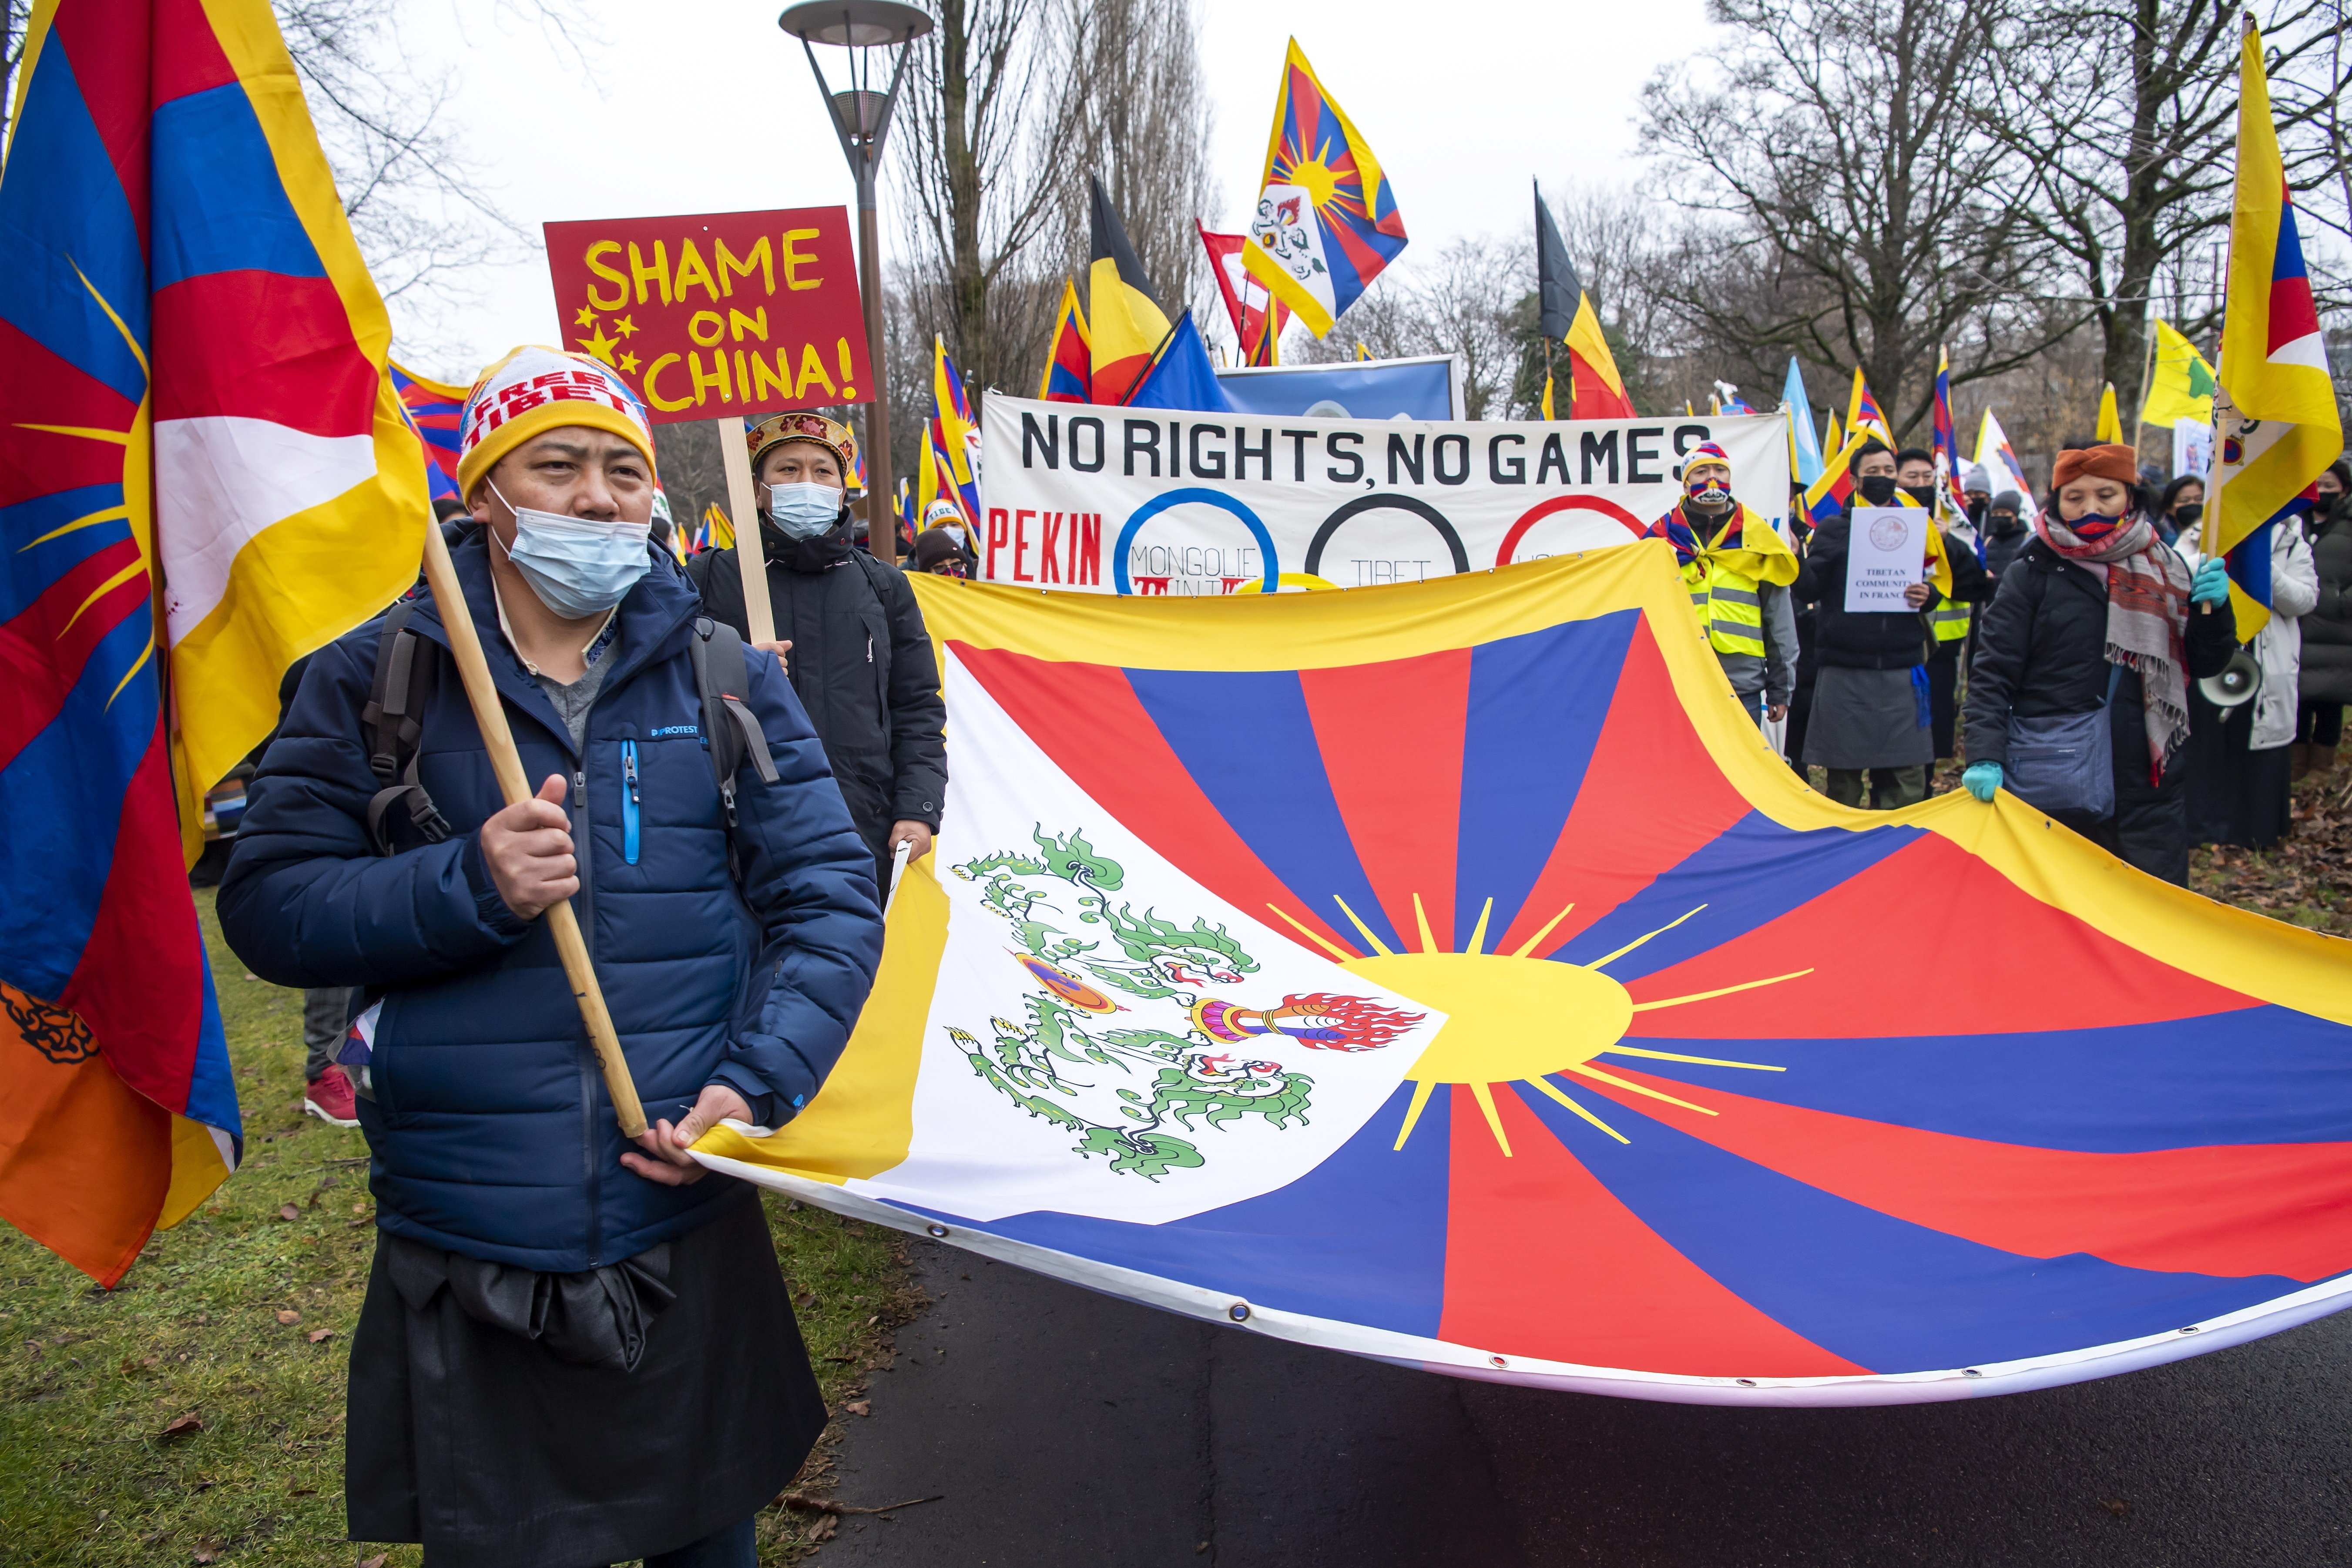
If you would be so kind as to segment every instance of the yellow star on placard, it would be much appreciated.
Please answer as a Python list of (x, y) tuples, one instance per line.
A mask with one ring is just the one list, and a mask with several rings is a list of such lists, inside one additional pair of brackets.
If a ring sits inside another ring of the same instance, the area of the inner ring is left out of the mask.
[(632, 317), (628, 316), (617, 317), (613, 324), (614, 331), (622, 338), (625, 338), (633, 334), (635, 330)]
[(623, 353), (619, 359), (617, 367), (623, 374), (633, 375), (636, 374), (639, 363), (638, 357), (631, 353)]
[(593, 329), (596, 324), (596, 313), (593, 307), (583, 306), (575, 317), (575, 327)]
[(592, 338), (576, 341), (582, 348), (598, 359), (609, 364), (612, 361), (612, 352), (617, 345), (615, 341), (604, 335), (600, 327)]

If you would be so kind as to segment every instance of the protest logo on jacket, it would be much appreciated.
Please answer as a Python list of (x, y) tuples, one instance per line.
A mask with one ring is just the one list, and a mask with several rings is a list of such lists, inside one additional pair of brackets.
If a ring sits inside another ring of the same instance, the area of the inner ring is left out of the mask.
[(1735, 494), (1778, 527), (1789, 511), (1787, 421), (1775, 416), (1548, 423), (1380, 421), (1192, 414), (1139, 409), (1080, 409), (997, 395), (989, 405), (981, 579), (1045, 587), (1138, 595), (1213, 595), (1421, 581), (1632, 542), (1679, 500), (1682, 454), (1712, 440), (1732, 456)]

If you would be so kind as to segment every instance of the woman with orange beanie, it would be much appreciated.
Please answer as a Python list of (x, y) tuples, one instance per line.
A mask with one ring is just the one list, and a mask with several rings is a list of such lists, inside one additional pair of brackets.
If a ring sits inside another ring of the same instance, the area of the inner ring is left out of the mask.
[(2107, 445), (2061, 452), (2036, 536), (2006, 571), (1979, 629), (1967, 705), (1965, 786), (1982, 801), (2002, 787), (2149, 874), (2185, 885), (2189, 851), (2183, 749), (2190, 730), (2188, 682), (2220, 673), (2237, 647), (2225, 566), (2214, 559), (2192, 573), (2135, 503), (2136, 456), (2131, 447)]

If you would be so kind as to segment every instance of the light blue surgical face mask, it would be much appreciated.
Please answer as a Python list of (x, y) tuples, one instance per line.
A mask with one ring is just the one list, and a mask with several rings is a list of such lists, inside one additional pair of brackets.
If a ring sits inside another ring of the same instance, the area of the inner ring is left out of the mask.
[(515, 542), (505, 552), (536, 595), (552, 611), (569, 619), (584, 619), (604, 614), (618, 604), (649, 568), (647, 527), (620, 520), (605, 521), (513, 506), (492, 483), (493, 492), (509, 506), (516, 520)]
[(770, 516), (775, 526), (791, 540), (803, 541), (816, 538), (831, 531), (839, 521), (845, 492), (831, 486), (814, 482), (793, 482), (769, 486)]

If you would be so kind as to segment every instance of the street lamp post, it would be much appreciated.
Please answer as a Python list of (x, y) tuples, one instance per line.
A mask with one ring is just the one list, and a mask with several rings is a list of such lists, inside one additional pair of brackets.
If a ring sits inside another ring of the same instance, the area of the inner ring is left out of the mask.
[[(784, 10), (777, 21), (782, 30), (802, 41), (818, 86), (827, 100), (840, 142), (856, 184), (860, 241), (860, 268), (873, 386), (866, 437), (868, 544), (876, 557), (896, 563), (896, 523), (889, 447), (889, 422), (877, 189), (882, 151), (914, 40), (931, 31), (932, 20), (922, 8), (891, 0), (810, 0)], [(817, 42), (848, 49), (850, 87), (833, 91), (813, 50)], [(897, 47), (887, 90), (874, 90), (874, 50)]]

